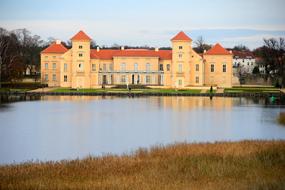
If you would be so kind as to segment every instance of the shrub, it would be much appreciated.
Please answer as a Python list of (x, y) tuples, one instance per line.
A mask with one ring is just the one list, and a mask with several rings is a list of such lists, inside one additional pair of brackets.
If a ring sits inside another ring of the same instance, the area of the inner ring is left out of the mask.
[(17, 82), (13, 83), (9, 82), (5, 82), (3, 83), (2, 84), (2, 88), (10, 88), (25, 89), (35, 89), (45, 87), (49, 86), (46, 84), (42, 84), (38, 82), (36, 83), (29, 83)]

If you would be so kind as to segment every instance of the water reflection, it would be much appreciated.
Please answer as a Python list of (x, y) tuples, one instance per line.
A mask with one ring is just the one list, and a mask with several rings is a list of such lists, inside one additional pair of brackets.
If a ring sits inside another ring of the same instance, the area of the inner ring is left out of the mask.
[(285, 128), (278, 123), (276, 118), (285, 110), (283, 106), (272, 104), (265, 99), (233, 98), (213, 97), (212, 101), (209, 97), (142, 97), (138, 98), (87, 96), (45, 96), (36, 101), (22, 101), (3, 105), (10, 108), (0, 110), (0, 163), (10, 163), (14, 161), (19, 162), (32, 159), (49, 160), (72, 159), (89, 155), (100, 155), (104, 153), (112, 153), (119, 154), (132, 151), (139, 147), (148, 147), (158, 144), (167, 144), (177, 142), (209, 142), (230, 140), (257, 139), (285, 139)]

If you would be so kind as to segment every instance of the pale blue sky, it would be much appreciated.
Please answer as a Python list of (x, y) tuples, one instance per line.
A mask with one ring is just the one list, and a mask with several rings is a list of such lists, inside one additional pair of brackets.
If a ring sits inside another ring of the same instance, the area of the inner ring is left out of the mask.
[(111, 45), (115, 43), (122, 45), (140, 45), (163, 46), (170, 46), (170, 38), (182, 29), (194, 40), (201, 34), (209, 44), (219, 42), (228, 47), (240, 44), (244, 44), (252, 48), (262, 45), (262, 39), (272, 37), (285, 37), (285, 13), (284, 15), (285, 0), (83, 0), (79, 1), (65, 0), (0, 0), (0, 26), (9, 29), (26, 28), (34, 34), (38, 34), (44, 38), (53, 37), (63, 40), (67, 40), (79, 30), (83, 29), (88, 34), (100, 45)]

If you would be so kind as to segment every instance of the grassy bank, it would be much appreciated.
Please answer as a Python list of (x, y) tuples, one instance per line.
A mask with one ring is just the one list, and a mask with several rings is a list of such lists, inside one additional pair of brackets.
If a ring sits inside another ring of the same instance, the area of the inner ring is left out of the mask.
[(231, 88), (227, 88), (223, 91), (226, 93), (279, 93), (280, 91), (280, 89), (272, 87), (235, 87)]
[(285, 112), (281, 112), (278, 118), (278, 121), (280, 124), (285, 126)]
[[(96, 93), (105, 93), (103, 92), (110, 93), (130, 93), (128, 92), (135, 93), (151, 93), (170, 94), (198, 94), (202, 92), (202, 90), (200, 89), (182, 89), (178, 90), (172, 89), (133, 89), (130, 91), (124, 88), (116, 88), (96, 89), (81, 89), (75, 90), (77, 89), (63, 88), (59, 88), (52, 91), (55, 92), (65, 92), (67, 93), (72, 92), (76, 92), (83, 93), (81, 92)], [(226, 88), (224, 89), (224, 93), (279, 93), (280, 89), (272, 87), (234, 87), (232, 88)], [(206, 93), (210, 93), (210, 90), (207, 90)], [(215, 91), (214, 89), (212, 93), (216, 93), (216, 89)]]
[(43, 87), (44, 85), (44, 87), (47, 85), (42, 84), (39, 82), (2, 82), (1, 85), (0, 92), (25, 92), (39, 88)]
[(132, 155), (120, 156), (106, 156), (101, 158), (91, 157), (81, 160), (41, 163), (27, 163), (18, 165), (0, 166), (0, 189), (101, 189), (167, 189), (165, 190), (181, 189), (284, 189), (285, 185), (285, 141), (242, 141), (244, 142), (205, 144), (181, 144), (164, 147), (155, 147), (148, 151), (141, 149)]
[(111, 88), (101, 89), (81, 89), (75, 90), (77, 89), (63, 88), (59, 88), (52, 91), (53, 92), (77, 92), (82, 93), (80, 92), (97, 93), (101, 93), (105, 92), (112, 93), (130, 93), (128, 92), (135, 93), (170, 93), (168, 94), (175, 93), (183, 94), (192, 93), (200, 93), (201, 91), (200, 89), (186, 90), (165, 89), (133, 89), (130, 91), (126, 89)]
[(19, 88), (0, 88), (0, 92), (26, 92), (30, 90), (31, 90), (33, 89)]

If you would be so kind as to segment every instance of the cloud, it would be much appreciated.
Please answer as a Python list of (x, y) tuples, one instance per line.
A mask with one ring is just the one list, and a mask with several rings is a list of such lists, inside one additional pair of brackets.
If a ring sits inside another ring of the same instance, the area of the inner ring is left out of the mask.
[(40, 35), (43, 39), (47, 39), (49, 37), (54, 37), (63, 40), (69, 40), (78, 30), (84, 30), (100, 45), (111, 45), (115, 43), (122, 45), (139, 45), (162, 46), (170, 46), (171, 44), (170, 40), (175, 34), (181, 30), (183, 30), (195, 41), (199, 36), (203, 36), (207, 43), (213, 44), (219, 42), (228, 47), (231, 47), (235, 45), (242, 44), (246, 45), (252, 48), (262, 45), (264, 38), (285, 36), (285, 28), (277, 25), (275, 27), (281, 30), (273, 30), (273, 28), (265, 25), (246, 28), (230, 27), (202, 27), (202, 26), (195, 28), (195, 26), (191, 27), (183, 26), (185, 27), (152, 27), (146, 26), (141, 23), (130, 24), (129, 22), (119, 21), (115, 22), (110, 20), (104, 20), (100, 21), (96, 20), (15, 20), (1, 20), (1, 26), (9, 30), (21, 28), (26, 28), (34, 34)]
[(245, 36), (235, 37), (225, 38), (221, 40), (221, 42), (227, 45), (231, 44), (235, 44), (237, 45), (242, 44), (247, 46), (252, 49), (263, 45), (263, 39), (276, 38), (281, 38), (279, 37), (285, 38), (285, 34), (281, 35), (267, 34), (260, 34), (262, 35)]

